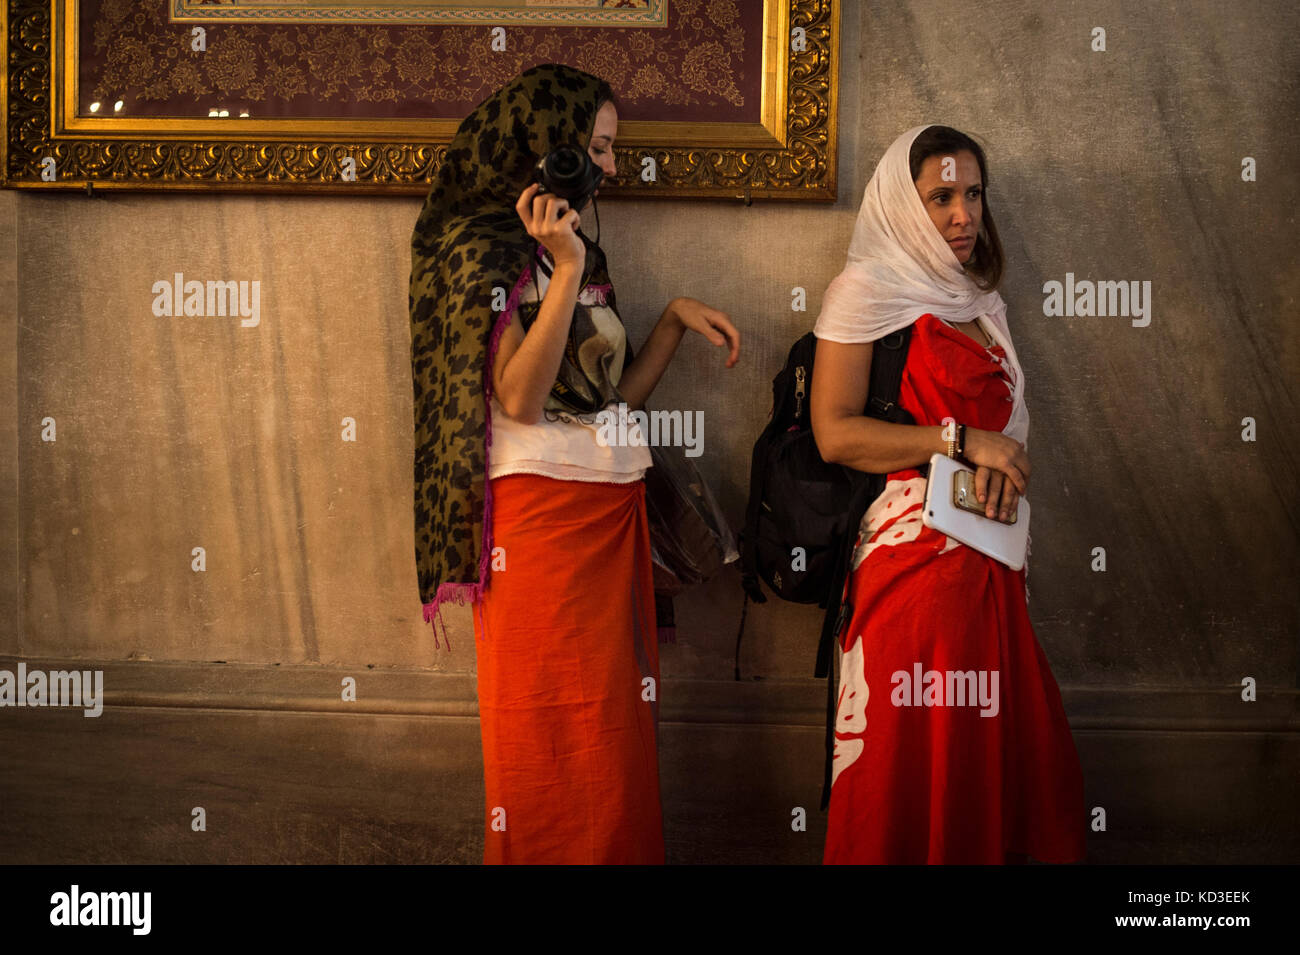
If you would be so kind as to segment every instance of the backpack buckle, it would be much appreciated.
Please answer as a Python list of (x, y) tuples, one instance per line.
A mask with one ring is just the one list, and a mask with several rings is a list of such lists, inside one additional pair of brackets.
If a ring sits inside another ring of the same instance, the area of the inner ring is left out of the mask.
[(841, 635), (851, 618), (852, 612), (852, 604), (848, 601), (842, 601), (839, 612), (837, 616), (833, 632), (833, 636), (836, 641), (839, 641)]
[(886, 402), (882, 401), (878, 396), (871, 396), (871, 406), (881, 415), (888, 415), (892, 409), (897, 405), (892, 401)]

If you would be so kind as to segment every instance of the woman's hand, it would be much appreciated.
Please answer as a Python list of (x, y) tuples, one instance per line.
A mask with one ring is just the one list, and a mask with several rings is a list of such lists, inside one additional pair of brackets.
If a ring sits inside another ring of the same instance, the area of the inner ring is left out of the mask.
[(738, 359), (740, 340), (739, 333), (730, 321), (726, 314), (690, 297), (679, 297), (670, 303), (669, 310), (684, 329), (694, 330), (702, 335), (715, 345), (722, 346), (730, 343), (730, 352), (724, 367), (733, 367)]
[(540, 242), (550, 254), (556, 268), (576, 266), (580, 273), (585, 264), (586, 254), (585, 244), (577, 231), (580, 225), (579, 213), (571, 208), (566, 200), (549, 193), (538, 195), (540, 184), (532, 182), (520, 195), (515, 208), (529, 235)]
[(975, 488), (978, 499), (986, 504), (986, 516), (1009, 524), (1014, 520), (1018, 498), (1026, 493), (1031, 469), (1027, 453), (1021, 443), (1000, 432), (987, 431), (966, 427), (964, 457), (976, 466)]

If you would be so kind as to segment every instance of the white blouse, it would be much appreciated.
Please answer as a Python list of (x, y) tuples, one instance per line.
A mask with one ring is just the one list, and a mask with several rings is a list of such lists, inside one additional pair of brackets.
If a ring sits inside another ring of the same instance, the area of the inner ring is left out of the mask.
[[(636, 422), (624, 414), (624, 424), (616, 431), (612, 425), (605, 432), (626, 435), (626, 444), (602, 444), (597, 437), (608, 416), (598, 420), (596, 413), (576, 415), (561, 411), (544, 410), (539, 422), (527, 424), (511, 419), (495, 396), (491, 400), (492, 441), (488, 453), (490, 479), (516, 473), (535, 474), (565, 480), (617, 483), (629, 483), (643, 478), (646, 468), (652, 466), (650, 451)], [(613, 310), (599, 304), (595, 292), (585, 288), (578, 301), (592, 307), (592, 318), (598, 327), (616, 328), (615, 358), (610, 371), (613, 383), (618, 384), (627, 336)], [(536, 302), (541, 300), (550, 281), (541, 269), (534, 267), (536, 282)], [(618, 399), (613, 399), (606, 407), (610, 413), (618, 414)], [(510, 321), (519, 321), (517, 313)]]

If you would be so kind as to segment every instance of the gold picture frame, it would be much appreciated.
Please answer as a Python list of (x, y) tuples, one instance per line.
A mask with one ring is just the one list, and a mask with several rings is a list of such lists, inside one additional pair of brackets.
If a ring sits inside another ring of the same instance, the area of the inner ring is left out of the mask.
[[(164, 118), (92, 116), (78, 109), (79, 0), (0, 0), (5, 24), (0, 92), (7, 132), (0, 140), (0, 184), (10, 188), (95, 190), (196, 190), (425, 195), (460, 119), (231, 117)], [(836, 124), (839, 12), (836, 0), (738, 0), (762, 5), (761, 97), (753, 122), (624, 120), (619, 123), (618, 182), (601, 191), (613, 195), (834, 201), (836, 197)], [(653, 157), (654, 181), (641, 177), (646, 157)]]

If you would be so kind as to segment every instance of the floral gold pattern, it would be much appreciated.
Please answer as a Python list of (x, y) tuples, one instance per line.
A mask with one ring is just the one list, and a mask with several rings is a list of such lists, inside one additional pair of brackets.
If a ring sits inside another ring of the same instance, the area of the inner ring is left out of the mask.
[[(293, 115), (294, 98), (309, 93), (314, 105), (345, 112), (376, 103), (476, 104), (535, 62), (566, 61), (611, 83), (621, 100), (631, 103), (743, 107), (746, 102), (736, 82), (747, 51), (736, 0), (710, 0), (698, 16), (689, 1), (672, 7), (679, 20), (673, 30), (590, 29), (579, 31), (550, 27), (511, 30), (508, 50), (488, 57), (466, 55), (466, 51), (487, 48), (490, 28), (481, 26), (420, 27), (346, 26), (308, 23), (242, 25), (238, 32), (214, 29), (203, 52), (191, 50), (190, 24), (168, 21), (165, 0), (100, 0), (88, 50), (102, 64), (88, 90), (91, 99), (112, 100), (125, 93), (144, 107), (163, 100), (174, 114), (203, 116), (213, 96), (231, 97), (282, 115)], [(752, 37), (749, 61), (752, 71), (759, 63), (761, 37)]]
[[(608, 80), (622, 103), (710, 110), (745, 108), (752, 117), (755, 97), (742, 78), (758, 69), (764, 77), (758, 123), (620, 121), (617, 182), (601, 192), (617, 195), (783, 198), (830, 201), (835, 198), (835, 90), (838, 11), (834, 0), (764, 0), (764, 37), (745, 34), (735, 0), (668, 0), (678, 31), (580, 29), (543, 27), (511, 28), (518, 47), (492, 58), (461, 55), (468, 33), (481, 38), (488, 28), (479, 26), (405, 27), (274, 24), (222, 28), (201, 58), (191, 54), (188, 25), (167, 22), (165, 1), (105, 0), (87, 40), (103, 63), (86, 94), (109, 101), (130, 88), (133, 103), (167, 102), (168, 117), (86, 117), (75, 106), (73, 23), (63, 22), (77, 0), (3, 0), (5, 35), (4, 111), (7, 119), (0, 170), (8, 187), (337, 191), (424, 194), (459, 120), (378, 119), (367, 111), (396, 103), (475, 103), (536, 62), (566, 62)], [(207, 103), (217, 94), (257, 109), (256, 119), (207, 119)], [(338, 111), (326, 119), (274, 119), (303, 94)], [(639, 176), (646, 156), (654, 157), (658, 178), (648, 183)], [(795, 26), (805, 30), (806, 48), (791, 51), (788, 37)], [(58, 175), (50, 182), (41, 177), (50, 158)], [(348, 159), (355, 163), (355, 180), (342, 176)], [(176, 104), (193, 102), (189, 115)]]

